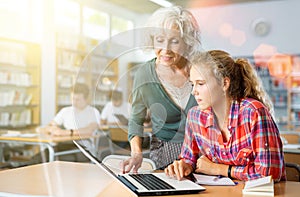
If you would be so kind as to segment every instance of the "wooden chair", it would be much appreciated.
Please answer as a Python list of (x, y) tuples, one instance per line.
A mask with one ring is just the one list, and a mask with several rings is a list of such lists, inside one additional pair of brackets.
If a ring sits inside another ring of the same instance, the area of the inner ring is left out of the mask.
[(300, 140), (300, 135), (298, 134), (281, 134), (282, 139), (283, 137), (283, 142), (290, 144), (298, 144), (300, 143), (299, 138)]
[(109, 141), (109, 146), (111, 154), (124, 155), (130, 155), (130, 146), (128, 140), (128, 133), (127, 128), (123, 127), (111, 127), (110, 126), (108, 135)]
[(287, 180), (290, 181), (296, 181), (300, 182), (300, 165), (295, 163), (287, 162), (285, 164), (286, 170)]
[[(108, 131), (109, 131), (109, 146), (111, 154), (124, 155), (130, 155), (130, 145), (128, 141), (128, 127), (117, 126), (115, 127), (110, 127)], [(144, 157), (148, 157), (150, 151), (149, 144), (150, 144), (149, 142), (148, 146), (143, 146), (143, 153)], [(146, 139), (150, 141), (151, 141), (151, 136), (152, 136), (150, 132), (144, 132), (144, 140)]]

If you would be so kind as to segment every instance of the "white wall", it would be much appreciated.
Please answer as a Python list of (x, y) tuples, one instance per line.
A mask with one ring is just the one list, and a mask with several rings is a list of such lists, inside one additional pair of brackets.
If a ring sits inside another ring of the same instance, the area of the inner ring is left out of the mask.
[(43, 33), (44, 37), (42, 40), (42, 46), (41, 79), (41, 125), (47, 125), (53, 118), (55, 114), (56, 110), (55, 100), (56, 96), (56, 70), (55, 42), (54, 31), (52, 27), (54, 16), (52, 11), (54, 6), (53, 1), (47, 0), (42, 3), (44, 3), (44, 14), (43, 18), (44, 22)]
[[(300, 1), (296, 0), (273, 0), (275, 1), (259, 2), (253, 2), (218, 6), (214, 6), (199, 8), (194, 8), (190, 9), (195, 16), (200, 26), (202, 43), (205, 50), (214, 49), (221, 49), (226, 50), (235, 56), (246, 55), (253, 55), (253, 51), (261, 44), (267, 44), (276, 47), (278, 52), (296, 54), (300, 53), (300, 41), (299, 37), (300, 27), (300, 11), (299, 13), (300, 5)], [(242, 45), (238, 46), (232, 44), (229, 37), (222, 37), (219, 32), (220, 27), (225, 23), (231, 24), (234, 30), (244, 31), (246, 40)], [(252, 28), (252, 23), (259, 18), (264, 18), (270, 23), (271, 27), (270, 33), (268, 35), (261, 37), (255, 35)], [(148, 17), (147, 15), (143, 15), (137, 22), (138, 26), (144, 24)]]
[[(300, 53), (300, 41), (299, 37), (300, 27), (300, 14), (299, 10), (300, 6), (300, 1), (296, 0), (283, 0), (281, 1), (255, 2), (214, 7), (196, 8), (191, 10), (198, 20), (202, 34), (202, 41), (204, 49), (221, 49), (226, 50), (235, 56), (244, 55), (253, 55), (253, 51), (261, 44), (271, 45), (277, 48), (277, 51), (281, 53), (287, 53), (296, 54)], [(233, 29), (240, 30), (245, 33), (245, 42), (240, 46), (233, 45), (228, 37), (222, 37), (219, 32), (219, 29), (223, 23), (228, 23), (232, 25)], [(270, 23), (271, 27), (270, 33), (263, 37), (256, 36), (251, 27), (254, 20), (259, 18), (265, 18)]]

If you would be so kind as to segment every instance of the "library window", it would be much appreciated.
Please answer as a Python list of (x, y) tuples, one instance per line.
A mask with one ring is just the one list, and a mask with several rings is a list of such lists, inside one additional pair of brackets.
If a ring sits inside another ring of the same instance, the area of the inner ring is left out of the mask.
[(0, 36), (21, 39), (26, 40), (30, 39), (40, 41), (42, 34), (42, 13), (38, 11), (42, 9), (42, 5), (41, 1), (37, 0), (2, 0), (0, 6)]
[(106, 13), (95, 10), (87, 7), (83, 7), (83, 35), (86, 37), (88, 37), (99, 40), (105, 40), (109, 38), (109, 15)]
[(111, 24), (111, 35), (113, 36), (119, 33), (133, 29), (134, 26), (132, 21), (130, 20), (129, 20), (115, 16), (112, 16), (111, 21), (112, 21)]
[(59, 32), (68, 32), (74, 34), (80, 34), (80, 4), (73, 1), (67, 0), (56, 0), (54, 6), (54, 12), (55, 20), (54, 18), (56, 30)]

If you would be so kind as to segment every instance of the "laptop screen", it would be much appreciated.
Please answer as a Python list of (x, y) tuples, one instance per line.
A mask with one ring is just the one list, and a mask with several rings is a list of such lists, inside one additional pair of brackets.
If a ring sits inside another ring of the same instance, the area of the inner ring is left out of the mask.
[(117, 118), (120, 122), (120, 123), (124, 125), (128, 125), (128, 120), (124, 115), (120, 114), (114, 114), (115, 118), (116, 116)]

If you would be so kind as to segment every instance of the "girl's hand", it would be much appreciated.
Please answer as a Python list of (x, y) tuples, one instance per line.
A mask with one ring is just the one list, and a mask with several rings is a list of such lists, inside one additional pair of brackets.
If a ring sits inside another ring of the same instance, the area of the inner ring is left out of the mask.
[(189, 175), (193, 170), (193, 169), (191, 165), (186, 163), (182, 160), (178, 160), (180, 161), (175, 161), (171, 164), (164, 170), (166, 175), (171, 177), (175, 177), (175, 175), (178, 180), (182, 180), (182, 178)]
[(214, 163), (205, 156), (203, 154), (197, 161), (196, 168), (195, 172), (200, 173), (211, 175), (219, 175), (217, 174), (216, 173), (216, 164)]

